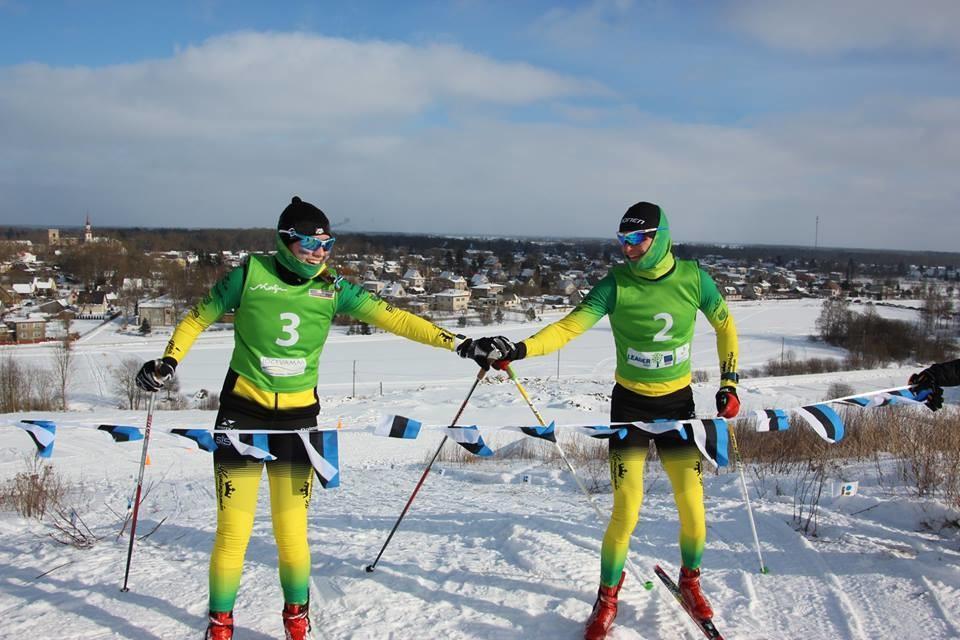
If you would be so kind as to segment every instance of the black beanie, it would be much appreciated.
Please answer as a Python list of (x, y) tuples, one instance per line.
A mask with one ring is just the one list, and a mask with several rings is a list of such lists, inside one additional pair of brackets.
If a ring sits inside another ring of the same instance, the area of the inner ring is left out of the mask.
[(661, 210), (658, 205), (647, 202), (640, 202), (631, 206), (623, 216), (620, 222), (618, 231), (621, 233), (627, 233), (638, 230), (654, 229), (660, 226)]
[(332, 235), (328, 218), (323, 211), (311, 204), (303, 201), (298, 196), (294, 196), (290, 204), (283, 210), (278, 221), (277, 231), (283, 241), (288, 244), (297, 239), (292, 235), (291, 231), (307, 236)]

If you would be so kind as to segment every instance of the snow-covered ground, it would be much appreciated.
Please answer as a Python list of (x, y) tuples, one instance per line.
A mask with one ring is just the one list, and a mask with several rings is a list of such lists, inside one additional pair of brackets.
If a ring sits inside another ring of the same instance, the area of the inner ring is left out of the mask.
[[(340, 440), (342, 487), (316, 491), (309, 517), (313, 559), (313, 622), (319, 638), (579, 638), (597, 589), (600, 541), (605, 527), (563, 467), (496, 459), (462, 466), (441, 462), (431, 474), (373, 574), (362, 569), (373, 560), (441, 435), (427, 430), (415, 441), (392, 440), (363, 433), (342, 433)], [(876, 483), (873, 467), (850, 465), (836, 481), (861, 480), (860, 495), (824, 499), (819, 537), (806, 539), (791, 525), (792, 497), (752, 493), (768, 575), (760, 574), (736, 473), (707, 474), (708, 543), (704, 567), (704, 583), (717, 611), (716, 623), (728, 638), (960, 638), (960, 536), (954, 525), (960, 516), (935, 500), (918, 500), (905, 488)], [(0, 634), (6, 638), (200, 638), (205, 627), (207, 564), (215, 520), (210, 456), (183, 439), (162, 432), (173, 427), (212, 427), (212, 411), (157, 412), (140, 532), (156, 531), (136, 546), (129, 593), (120, 593), (128, 539), (115, 537), (136, 480), (140, 443), (114, 444), (103, 432), (66, 427), (59, 430), (53, 464), (75, 489), (69, 504), (102, 539), (91, 549), (79, 550), (51, 541), (48, 525), (0, 512)], [(450, 420), (470, 386), (476, 367), (449, 354), (383, 334), (371, 336), (332, 335), (320, 366), (324, 423), (366, 427), (391, 412), (439, 425)], [(645, 591), (637, 580), (651, 579), (655, 561), (678, 570), (677, 519), (668, 484), (656, 463), (649, 465), (645, 503), (631, 550), (635, 575), (627, 578), (612, 639), (675, 638), (690, 633), (664, 588)], [(560, 352), (558, 381), (556, 355), (514, 365), (544, 417), (562, 424), (606, 421), (614, 357), (609, 327), (605, 321)], [(107, 366), (126, 356), (142, 359), (159, 355), (168, 336), (120, 336), (108, 325), (81, 340), (71, 413), (3, 414), (2, 425), (29, 416), (66, 424), (142, 424), (143, 412), (120, 411), (109, 397)], [(741, 339), (741, 368), (750, 368), (791, 349), (800, 358), (843, 354), (807, 340), (820, 309), (817, 301), (732, 304)], [(239, 639), (282, 638), (276, 557), (264, 488), (236, 610)], [(740, 388), (744, 410), (822, 401), (831, 382), (844, 382), (859, 391), (898, 386), (916, 367), (744, 381)], [(478, 387), (461, 423), (486, 425), (536, 423), (513, 384), (498, 378)], [(178, 371), (183, 392), (219, 388), (231, 348), (230, 332), (205, 333)], [(712, 330), (699, 324), (693, 352), (695, 367), (710, 371), (712, 381), (694, 387), (700, 414), (710, 415), (718, 375)], [(21, 471), (34, 446), (23, 432), (7, 426), (0, 454), (0, 481)], [(49, 348), (34, 347), (6, 352), (40, 367), (50, 360)], [(512, 338), (523, 338), (541, 325), (527, 324), (491, 328)], [(487, 437), (495, 449), (522, 435), (499, 433)], [(607, 513), (612, 496), (603, 490), (593, 497)], [(350, 397), (354, 359), (358, 370), (356, 398)]]

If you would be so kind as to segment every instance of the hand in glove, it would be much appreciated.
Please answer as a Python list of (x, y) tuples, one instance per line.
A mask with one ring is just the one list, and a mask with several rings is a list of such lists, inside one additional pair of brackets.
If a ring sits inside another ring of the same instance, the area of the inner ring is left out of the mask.
[(943, 391), (930, 367), (918, 373), (914, 374), (909, 378), (910, 391), (920, 399), (924, 401), (928, 408), (933, 411), (939, 410), (943, 405)]
[(485, 337), (474, 340), (468, 338), (456, 348), (457, 354), (464, 358), (473, 359), (481, 368), (488, 369), (492, 363), (505, 361), (508, 365), (510, 361), (522, 359), (526, 354), (526, 348), (523, 342), (515, 344), (504, 336), (497, 336), (493, 337)]
[(722, 386), (716, 394), (716, 403), (718, 415), (720, 417), (729, 419), (737, 416), (740, 409), (740, 402), (735, 387), (731, 386)]
[(150, 392), (158, 392), (167, 382), (173, 378), (178, 361), (171, 357), (166, 357), (162, 359), (150, 360), (145, 362), (137, 374), (135, 380), (136, 385), (142, 390)]

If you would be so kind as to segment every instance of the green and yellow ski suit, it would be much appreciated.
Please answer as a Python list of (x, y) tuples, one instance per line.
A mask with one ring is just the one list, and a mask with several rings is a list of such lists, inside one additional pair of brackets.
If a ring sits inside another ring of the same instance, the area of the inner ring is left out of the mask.
[[(345, 314), (395, 334), (435, 347), (453, 350), (455, 335), (417, 316), (394, 307), (327, 269), (312, 278), (302, 278), (283, 266), (276, 256), (252, 256), (244, 266), (234, 269), (221, 279), (178, 325), (163, 355), (181, 361), (200, 333), (227, 312), (235, 309), (235, 345), (220, 400), (217, 429), (299, 429), (316, 426), (319, 407), (316, 391), (319, 361), (334, 315)], [(264, 462), (238, 454), (229, 444), (214, 451), (214, 471), (217, 493), (217, 530), (209, 567), (210, 611), (232, 611), (238, 590), (245, 553), (252, 529)], [(286, 603), (303, 604), (308, 600), (310, 556), (307, 540), (307, 511), (312, 491), (313, 472), (300, 439), (290, 435), (270, 436), (270, 451), (278, 459), (267, 464), (274, 534), (277, 544), (280, 579)]]
[[(613, 267), (572, 312), (524, 341), (527, 357), (549, 354), (589, 329), (605, 315), (609, 316), (616, 349), (616, 382), (611, 401), (611, 421), (620, 422), (691, 418), (695, 415), (691, 383), (691, 353), (697, 310), (703, 313), (716, 331), (721, 373), (735, 380), (738, 350), (736, 330), (724, 300), (711, 277), (693, 261), (674, 259), (668, 229), (659, 231), (648, 253), (654, 254), (653, 266), (645, 269), (630, 263)], [(615, 503), (601, 549), (601, 583), (610, 587), (618, 584), (628, 552), (630, 537), (637, 523), (643, 496), (643, 470), (650, 438), (634, 430), (622, 441), (610, 440), (609, 463)], [(700, 455), (695, 445), (670, 435), (656, 438), (660, 459), (672, 485), (680, 519), (679, 540), (683, 565), (693, 570), (700, 566), (706, 535)], [(666, 227), (666, 216), (661, 217), (661, 227)]]

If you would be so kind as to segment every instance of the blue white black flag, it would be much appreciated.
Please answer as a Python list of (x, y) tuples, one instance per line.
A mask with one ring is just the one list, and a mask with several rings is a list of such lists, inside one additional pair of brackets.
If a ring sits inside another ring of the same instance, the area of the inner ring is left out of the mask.
[(865, 408), (870, 408), (902, 404), (921, 404), (925, 398), (919, 396), (907, 389), (893, 391), (871, 394), (844, 399), (840, 402)]
[(796, 412), (820, 437), (830, 443), (836, 443), (844, 437), (844, 426), (841, 417), (830, 407), (826, 404), (818, 404), (799, 408)]
[(755, 410), (753, 413), (757, 420), (757, 424), (756, 431), (760, 432), (779, 431), (786, 431), (789, 427), (789, 416), (787, 411), (783, 409), (768, 409), (766, 410)]
[(555, 423), (551, 422), (550, 424), (545, 426), (525, 427), (518, 428), (525, 434), (533, 437), (547, 440), (552, 442), (556, 442), (555, 429)]
[(15, 425), (25, 430), (34, 442), (37, 447), (37, 457), (50, 458), (52, 455), (56, 431), (56, 426), (53, 422), (44, 420), (23, 420)]
[(448, 436), (472, 454), (482, 457), (488, 457), (493, 455), (493, 450), (489, 448), (483, 440), (477, 426), (472, 426), (460, 427), (452, 426), (448, 427), (446, 432)]
[(129, 426), (102, 424), (98, 426), (98, 430), (104, 431), (110, 434), (115, 442), (141, 441), (144, 437), (140, 428)]
[(612, 438), (623, 439), (627, 433), (627, 427), (624, 426), (616, 427), (608, 425), (582, 425), (568, 427), (571, 429), (597, 439), (608, 439)]
[(249, 445), (241, 440), (241, 434), (221, 431), (216, 435), (225, 434), (230, 443), (239, 454), (251, 457), (258, 460), (272, 461), (277, 458), (269, 452), (269, 437), (265, 434), (250, 434), (252, 442)]
[(729, 463), (728, 452), (728, 422), (722, 418), (709, 418), (683, 421), (679, 424), (692, 436), (693, 441), (706, 459), (710, 461), (714, 466), (725, 466)]
[(327, 489), (339, 487), (340, 483), (338, 448), (338, 435), (337, 431), (307, 432), (300, 431), (299, 435), (311, 464), (314, 469), (323, 488)]
[(652, 422), (640, 422), (630, 423), (630, 426), (643, 432), (650, 435), (660, 435), (674, 431), (682, 432), (682, 428), (678, 421), (670, 420), (659, 420)]
[(172, 429), (170, 433), (187, 438), (196, 442), (200, 449), (210, 452), (215, 451), (218, 447), (214, 439), (212, 434), (209, 430), (195, 429)]
[(381, 436), (405, 439), (414, 439), (418, 436), (422, 423), (402, 416), (392, 415), (388, 415), (375, 427), (375, 434)]

